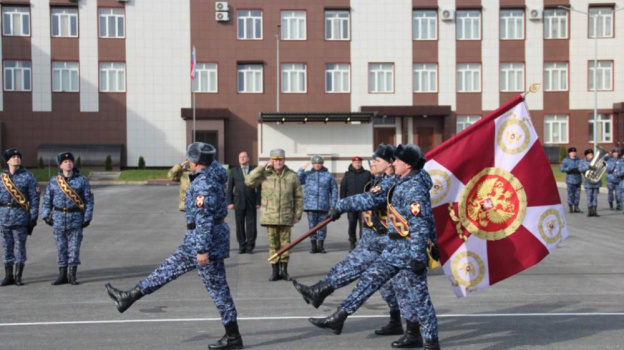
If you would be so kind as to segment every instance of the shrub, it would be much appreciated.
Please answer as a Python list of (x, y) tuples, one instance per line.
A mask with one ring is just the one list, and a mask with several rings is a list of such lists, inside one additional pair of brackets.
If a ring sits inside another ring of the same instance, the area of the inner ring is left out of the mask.
[(81, 164), (81, 157), (78, 157), (76, 160), (75, 167), (79, 169), (82, 167)]
[(112, 171), (112, 160), (110, 155), (107, 155), (105, 162), (105, 170), (108, 171)]
[(138, 169), (145, 169), (146, 165), (145, 161), (143, 157), (144, 156), (140, 156), (138, 160)]

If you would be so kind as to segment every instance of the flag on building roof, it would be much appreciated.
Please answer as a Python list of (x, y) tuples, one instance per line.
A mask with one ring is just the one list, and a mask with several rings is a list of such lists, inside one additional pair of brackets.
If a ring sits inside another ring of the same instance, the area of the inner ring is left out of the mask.
[(194, 46), (193, 46), (192, 50), (191, 61), (190, 72), (190, 76), (192, 80), (195, 80), (196, 74), (196, 50)]
[(457, 297), (462, 297), (512, 276), (536, 264), (546, 257), (560, 242), (568, 237), (563, 208), (550, 164), (535, 131), (523, 96), (519, 95), (428, 153), (425, 168), (431, 176), (434, 183), (431, 194), (443, 269)]

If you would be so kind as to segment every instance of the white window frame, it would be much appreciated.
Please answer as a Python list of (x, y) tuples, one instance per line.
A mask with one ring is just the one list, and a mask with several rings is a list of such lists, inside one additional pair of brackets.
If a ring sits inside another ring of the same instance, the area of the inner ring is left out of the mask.
[(307, 93), (307, 65), (303, 63), (286, 63), (281, 65), (281, 93)]
[(21, 6), (2, 6), (2, 19), (3, 35), (8, 36), (30, 36), (30, 27), (31, 23), (30, 16), (30, 8)]
[(350, 64), (334, 63), (327, 63), (326, 66), (326, 74), (325, 72), (326, 79), (325, 88), (327, 93), (350, 93)]
[(346, 10), (325, 10), (325, 40), (330, 40), (339, 41), (350, 40), (350, 11)]
[(457, 92), (481, 92), (481, 63), (461, 63), (457, 65)]
[(369, 93), (394, 93), (394, 63), (369, 63)]
[(437, 40), (437, 11), (433, 10), (413, 10), (412, 18), (413, 40)]
[(281, 12), (281, 40), (307, 40), (306, 12), (301, 10), (285, 10)]
[(263, 14), (262, 10), (237, 10), (237, 38), (240, 40), (263, 40), (263, 32), (262, 28), (263, 24)]
[(569, 144), (569, 115), (544, 115), (544, 144)]
[(481, 40), (481, 10), (458, 10), (456, 13), (456, 40)]
[(413, 66), (413, 92), (418, 93), (434, 93), (438, 92), (438, 79), (437, 77), (438, 65), (434, 63), (415, 63)]
[[(32, 62), (23, 60), (8, 60), (4, 62), (4, 91), (32, 91)], [(10, 81), (11, 86), (8, 85)]]
[(544, 32), (544, 39), (568, 39), (569, 36), (568, 31), (568, 25), (569, 11), (562, 9), (545, 9), (543, 14)]
[(477, 115), (459, 115), (457, 116), (456, 125), (456, 133), (458, 133), (464, 130), (481, 119), (481, 116)]
[(500, 40), (520, 40), (524, 39), (524, 11), (517, 9), (500, 9)]
[(52, 92), (79, 92), (79, 66), (78, 62), (60, 61), (52, 61)]
[[(598, 143), (609, 143), (613, 142), (613, 116), (610, 114), (600, 114), (599, 112), (598, 117)], [(594, 124), (594, 115), (590, 113), (589, 118), (589, 142), (593, 144), (594, 136), (593, 128)]]
[(594, 91), (594, 82), (593, 78), (597, 69), (597, 91), (609, 91), (613, 90), (613, 61), (601, 60), (597, 61), (598, 66), (596, 70), (594, 67), (594, 60), (589, 61), (588, 80), (588, 91)]
[(100, 62), (100, 92), (126, 92), (126, 62)]
[(524, 91), (524, 63), (516, 62), (513, 63), (509, 62), (500, 63), (500, 92), (513, 92)]
[(568, 91), (568, 62), (545, 62), (544, 65), (544, 91)]
[(196, 69), (195, 78), (193, 81), (193, 92), (204, 93), (218, 93), (218, 67), (217, 63), (211, 63), (205, 62), (203, 63), (196, 63)]
[(79, 30), (78, 25), (78, 12), (77, 8), (51, 8), (51, 37), (78, 37)]
[(599, 38), (610, 38), (614, 37), (614, 9), (611, 7), (589, 7), (589, 16), (588, 37), (593, 38), (597, 36)]
[(237, 91), (240, 93), (263, 93), (263, 64), (237, 64)]
[(125, 38), (125, 13), (123, 8), (100, 8), (98, 11), (98, 17), (99, 21), (98, 26), (99, 38)]

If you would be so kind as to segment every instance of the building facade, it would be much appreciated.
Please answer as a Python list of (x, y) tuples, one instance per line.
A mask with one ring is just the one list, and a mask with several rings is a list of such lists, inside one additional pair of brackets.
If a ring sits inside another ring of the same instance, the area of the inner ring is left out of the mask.
[[(23, 151), (26, 165), (36, 165), (40, 148), (58, 145), (122, 145), (121, 166), (134, 167), (142, 156), (149, 167), (168, 166), (183, 159), (186, 145), (195, 139), (216, 144), (221, 162), (235, 164), (239, 151), (247, 151), (253, 159), (265, 160), (271, 147), (283, 146), (292, 160), (304, 160), (314, 153), (325, 154), (334, 172), (343, 172), (352, 155), (368, 156), (379, 142), (415, 142), (428, 151), (536, 82), (542, 89), (526, 98), (538, 134), (545, 145), (592, 149), (596, 133), (598, 145), (606, 149), (624, 144), (624, 14), (622, 4), (573, 0), (275, 0), (269, 1), (247, 0), (2, 0), (2, 34), (0, 47), (3, 66), (3, 88), (0, 92), (0, 140), (2, 148), (17, 147)], [(190, 69), (194, 51), (194, 74)]]

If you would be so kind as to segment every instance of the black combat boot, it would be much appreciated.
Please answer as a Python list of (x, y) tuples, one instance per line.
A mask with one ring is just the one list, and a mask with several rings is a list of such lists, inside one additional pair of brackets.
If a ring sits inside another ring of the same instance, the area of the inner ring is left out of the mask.
[(613, 202), (609, 202), (609, 204), (610, 210), (614, 210), (614, 207)]
[(326, 252), (324, 248), (324, 240), (318, 240), (317, 245), (317, 249), (319, 253), (321, 253), (325, 254)]
[(279, 264), (277, 263), (273, 264), (271, 264), (272, 268), (272, 271), (269, 281), (276, 281), (281, 279), (279, 268)]
[(390, 310), (390, 320), (388, 324), (382, 327), (375, 330), (375, 334), (384, 336), (387, 335), (403, 335), (403, 329), (401, 319), (400, 310)]
[(296, 289), (303, 297), (307, 304), (311, 303), (313, 307), (317, 308), (323, 303), (324, 299), (332, 293), (334, 289), (329, 282), (320, 281), (315, 284), (311, 286), (307, 286), (300, 284), (295, 280), (293, 280), (293, 284)]
[(69, 283), (72, 285), (77, 285), (81, 284), (77, 281), (76, 272), (77, 274), (77, 266), (70, 266), (69, 268), (68, 277)]
[(67, 277), (67, 273), (68, 269), (65, 265), (65, 267), (59, 267), (59, 275), (56, 280), (51, 283), (53, 285), (61, 285), (66, 284), (69, 282)]
[(16, 264), (15, 267), (15, 272), (14, 276), (15, 281), (15, 285), (19, 286), (23, 286), (24, 284), (22, 281), (22, 277), (24, 268), (24, 264)]
[(318, 252), (317, 245), (317, 241), (315, 240), (310, 240), (311, 244), (311, 248), (310, 253), (312, 254), (316, 254)]
[(5, 278), (0, 282), (0, 286), (6, 286), (15, 284), (15, 282), (13, 274), (13, 264), (11, 263), (9, 264), (5, 264)]
[(108, 282), (105, 286), (106, 289), (110, 298), (115, 301), (118, 310), (121, 314), (128, 309), (133, 303), (143, 297), (144, 295), (141, 291), (139, 285), (135, 286), (133, 289), (126, 291), (122, 291), (115, 288)]
[(574, 213), (574, 209), (572, 205), (569, 205), (569, 213)]
[(577, 213), (583, 213), (582, 209), (581, 211), (580, 209), (577, 204), (576, 206), (575, 204), (574, 208), (574, 212)]
[(391, 346), (394, 348), (419, 348), (423, 347), (423, 340), (420, 332), (420, 328), (418, 323), (414, 323), (406, 320), (406, 330), (404, 335), (396, 341), (392, 342)]
[(280, 275), (281, 279), (285, 280), (286, 281), (290, 281), (292, 280), (289, 275), (287, 269), (288, 263), (284, 262), (280, 262), (279, 265)]
[(597, 212), (597, 206), (593, 206), (593, 216), (596, 217), (600, 217), (600, 216)]
[(327, 330), (337, 335), (341, 334), (344, 323), (348, 315), (342, 308), (338, 308), (335, 313), (325, 318), (309, 318), (309, 322), (316, 326)]
[(225, 325), (225, 329), (226, 333), (216, 344), (210, 344), (207, 349), (214, 350), (239, 349), (243, 348), (242, 338), (239, 332), (237, 323), (233, 322)]
[(588, 206), (588, 212), (587, 217), (592, 217), (593, 215), (593, 208), (592, 206)]
[(424, 350), (441, 350), (438, 339), (433, 339), (435, 340), (427, 341), (424, 344)]

